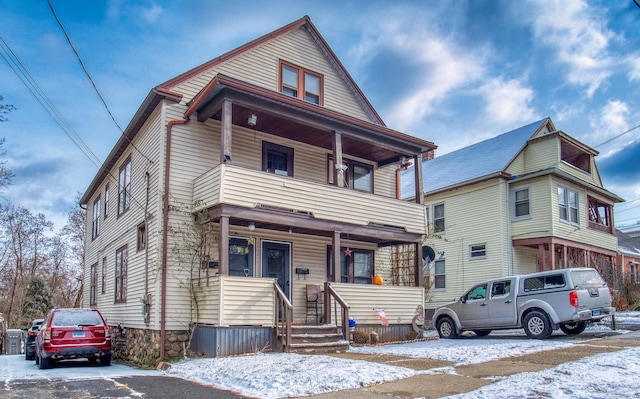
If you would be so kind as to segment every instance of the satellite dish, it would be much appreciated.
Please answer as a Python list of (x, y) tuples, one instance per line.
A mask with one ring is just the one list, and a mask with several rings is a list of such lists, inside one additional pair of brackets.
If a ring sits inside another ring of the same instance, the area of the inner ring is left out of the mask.
[(422, 258), (426, 261), (428, 262), (432, 262), (435, 258), (435, 253), (434, 249), (429, 246), (423, 246), (422, 249)]

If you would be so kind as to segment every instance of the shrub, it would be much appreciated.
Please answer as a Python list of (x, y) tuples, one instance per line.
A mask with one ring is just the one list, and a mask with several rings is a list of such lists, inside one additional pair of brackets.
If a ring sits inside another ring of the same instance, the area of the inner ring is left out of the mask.
[(368, 334), (362, 331), (358, 330), (354, 330), (352, 333), (353, 342), (357, 344), (366, 344), (369, 342), (369, 338)]

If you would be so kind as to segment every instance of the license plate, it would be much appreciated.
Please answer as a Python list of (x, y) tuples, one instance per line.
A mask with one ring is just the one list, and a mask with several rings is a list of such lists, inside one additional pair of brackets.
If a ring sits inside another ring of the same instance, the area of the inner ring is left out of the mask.
[(85, 332), (83, 331), (75, 331), (72, 333), (72, 337), (75, 338), (84, 338), (85, 336)]
[(599, 309), (594, 309), (592, 312), (593, 316), (599, 316), (601, 314), (601, 310)]

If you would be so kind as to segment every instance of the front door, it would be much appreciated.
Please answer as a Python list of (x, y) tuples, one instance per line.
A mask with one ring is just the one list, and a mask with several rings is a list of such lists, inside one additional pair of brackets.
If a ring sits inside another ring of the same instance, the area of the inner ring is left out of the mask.
[(291, 258), (290, 254), (291, 250), (291, 244), (278, 242), (266, 241), (262, 241), (262, 277), (277, 279), (278, 284), (289, 300), (291, 300)]

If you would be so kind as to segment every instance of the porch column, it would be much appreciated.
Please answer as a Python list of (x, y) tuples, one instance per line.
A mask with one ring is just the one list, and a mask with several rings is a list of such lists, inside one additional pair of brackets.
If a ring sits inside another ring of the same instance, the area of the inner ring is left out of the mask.
[(344, 177), (345, 171), (342, 167), (343, 165), (342, 143), (341, 139), (342, 135), (341, 132), (334, 131), (333, 150), (334, 170), (332, 171), (334, 178), (334, 184), (338, 187), (344, 187), (344, 183), (345, 181)]
[(544, 271), (545, 269), (545, 253), (544, 244), (539, 244), (538, 246), (539, 256), (538, 254), (539, 260), (538, 271)]
[(341, 259), (340, 255), (341, 247), (340, 231), (334, 231), (332, 242), (332, 254), (333, 276), (328, 276), (331, 277), (333, 282), (339, 282), (340, 280), (339, 278), (341, 270)]
[(421, 154), (414, 156), (414, 165), (415, 165), (414, 169), (415, 187), (416, 203), (420, 204), (424, 204), (424, 197), (422, 167), (422, 155)]
[(583, 249), (584, 261), (584, 267), (588, 267), (589, 266), (588, 264), (589, 260), (588, 251), (586, 248), (584, 251)]
[(549, 244), (550, 260), (550, 270), (555, 270), (555, 245), (553, 242)]
[(414, 243), (414, 248), (415, 254), (414, 258), (415, 270), (415, 287), (422, 287), (423, 275), (422, 259), (421, 250), (421, 243)]
[(563, 248), (563, 268), (568, 268), (568, 249), (567, 245), (564, 245)]
[(219, 261), (218, 270), (220, 275), (229, 275), (229, 216), (221, 216), (220, 221), (220, 230), (219, 253)]
[(232, 101), (228, 99), (224, 99), (222, 104), (221, 119), (221, 135), (220, 158), (220, 164), (231, 163), (231, 144), (232, 122)]

